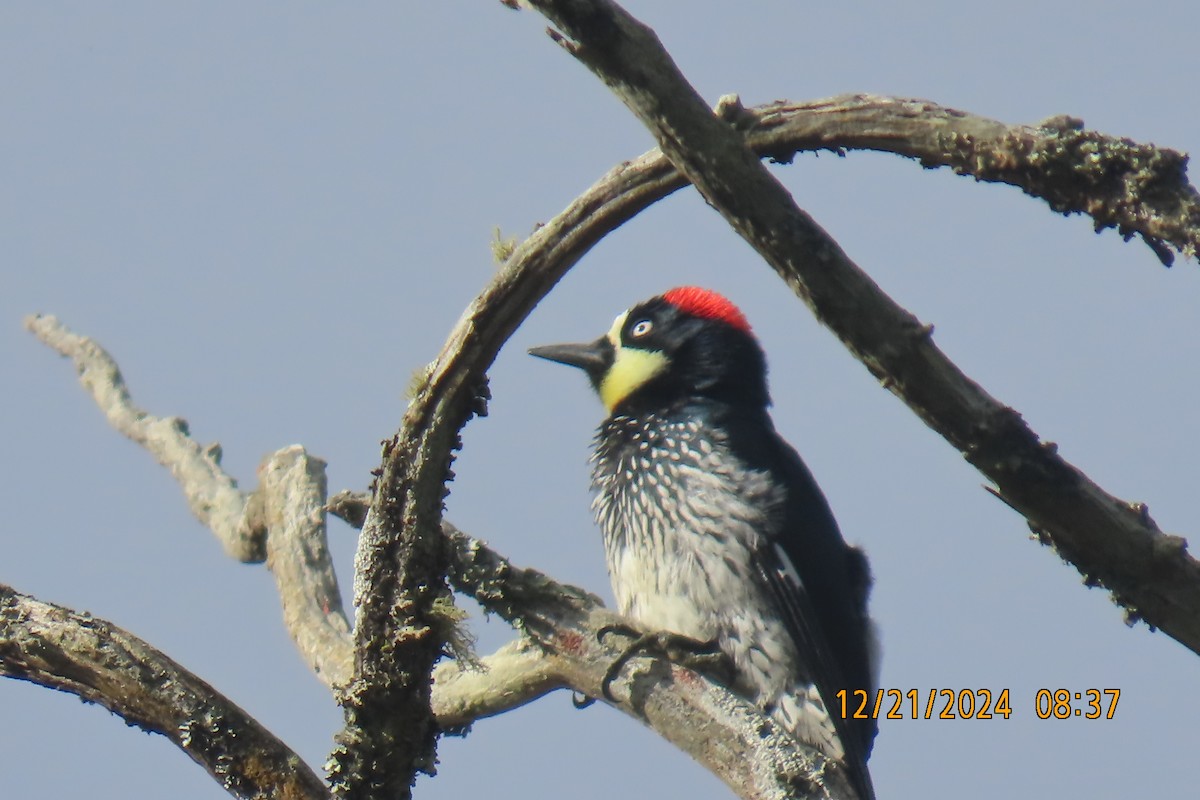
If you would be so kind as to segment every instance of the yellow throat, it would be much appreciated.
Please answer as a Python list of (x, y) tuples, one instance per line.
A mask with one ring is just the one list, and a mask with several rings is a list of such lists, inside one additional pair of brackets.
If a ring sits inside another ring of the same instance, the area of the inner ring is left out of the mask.
[(621, 342), (621, 331), (628, 315), (627, 310), (616, 318), (607, 336), (614, 349), (614, 355), (612, 365), (600, 381), (599, 388), (600, 399), (610, 414), (620, 402), (655, 376), (664, 371), (668, 365), (667, 357), (661, 352), (623, 346)]

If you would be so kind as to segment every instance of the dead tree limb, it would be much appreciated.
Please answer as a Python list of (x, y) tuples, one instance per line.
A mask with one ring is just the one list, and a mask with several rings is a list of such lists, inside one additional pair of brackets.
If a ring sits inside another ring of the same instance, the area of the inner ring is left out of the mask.
[(148, 644), (109, 622), (41, 601), (0, 584), (0, 675), (24, 680), (78, 696), (85, 701), (101, 705), (131, 725), (165, 736), (196, 762), (233, 796), (250, 800), (324, 800), (331, 797), (323, 782), (291, 749), (215, 689)]
[(332, 686), (347, 682), (350, 672), (349, 622), (343, 611), (340, 593), (328, 551), (323, 507), (326, 495), (324, 462), (310, 456), (300, 447), (288, 447), (268, 457), (260, 468), (261, 487), (253, 494), (238, 490), (237, 481), (220, 466), (221, 446), (202, 446), (191, 438), (187, 422), (181, 418), (153, 416), (135, 404), (115, 360), (95, 340), (73, 333), (53, 316), (27, 316), (24, 326), (42, 342), (73, 362), (82, 384), (113, 428), (147, 450), (179, 482), (192, 512), (217, 537), (230, 557), (249, 564), (266, 561), (275, 579), (287, 627), (302, 656), (322, 680)]
[(1091, 216), (1096, 231), (1114, 227), (1126, 240), (1138, 234), (1167, 267), (1174, 261), (1170, 247), (1193, 259), (1200, 248), (1200, 193), (1188, 182), (1186, 154), (1084, 129), (1083, 121), (1063, 115), (1031, 125), (1010, 125), (924, 100), (853, 94), (802, 103), (782, 101), (744, 110), (734, 97), (719, 104), (716, 113), (746, 132), (746, 143), (761, 156), (787, 164), (796, 152), (816, 149), (885, 151), (917, 160), (924, 168), (947, 167), (981, 181), (1010, 184), (1046, 201), (1052, 210), (1064, 214), (1079, 213)]

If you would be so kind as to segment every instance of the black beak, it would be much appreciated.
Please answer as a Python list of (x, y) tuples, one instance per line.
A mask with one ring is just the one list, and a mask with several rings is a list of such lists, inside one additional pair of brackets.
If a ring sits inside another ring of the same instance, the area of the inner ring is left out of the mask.
[(533, 356), (582, 369), (595, 381), (599, 380), (611, 367), (614, 357), (614, 348), (606, 336), (590, 343), (548, 345), (531, 348), (528, 352)]

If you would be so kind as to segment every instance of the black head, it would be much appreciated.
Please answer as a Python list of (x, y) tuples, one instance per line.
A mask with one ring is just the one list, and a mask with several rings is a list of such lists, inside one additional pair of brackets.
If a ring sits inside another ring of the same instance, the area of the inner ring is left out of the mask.
[(727, 299), (712, 291), (695, 287), (679, 287), (639, 304), (618, 316), (609, 332), (593, 343), (557, 345), (533, 348), (530, 354), (584, 369), (609, 412), (665, 407), (683, 399), (708, 398), (731, 404), (763, 408), (769, 403), (764, 356), (743, 314)]

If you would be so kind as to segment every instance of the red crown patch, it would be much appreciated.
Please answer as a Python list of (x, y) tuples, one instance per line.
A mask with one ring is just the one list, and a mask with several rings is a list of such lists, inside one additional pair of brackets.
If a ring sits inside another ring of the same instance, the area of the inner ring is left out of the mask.
[(694, 286), (686, 286), (672, 289), (663, 294), (663, 298), (682, 311), (700, 318), (719, 320), (746, 333), (752, 332), (745, 315), (730, 301), (722, 295), (714, 291)]

